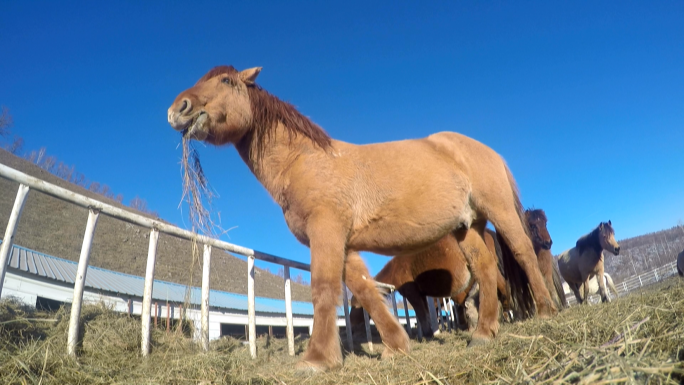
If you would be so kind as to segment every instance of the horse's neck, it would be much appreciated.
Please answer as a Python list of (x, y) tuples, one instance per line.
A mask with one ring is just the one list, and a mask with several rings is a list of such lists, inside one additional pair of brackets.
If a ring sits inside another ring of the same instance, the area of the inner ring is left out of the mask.
[(260, 138), (257, 134), (248, 133), (242, 140), (234, 145), (243, 160), (252, 172), (273, 198), (281, 207), (285, 204), (283, 193), (289, 182), (288, 173), (293, 164), (296, 160), (305, 158), (313, 153), (324, 151), (314, 145), (311, 140), (300, 134), (296, 135), (288, 133), (281, 123), (268, 135)]
[(394, 257), (388, 262), (374, 278), (376, 281), (392, 285), (399, 288), (408, 282), (415, 280), (409, 272), (409, 266), (406, 264), (411, 261), (407, 257), (403, 256), (404, 257)]

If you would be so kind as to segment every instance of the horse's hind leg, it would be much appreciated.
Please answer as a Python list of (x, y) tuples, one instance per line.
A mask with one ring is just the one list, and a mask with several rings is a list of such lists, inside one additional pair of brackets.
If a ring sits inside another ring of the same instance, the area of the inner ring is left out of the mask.
[[(558, 312), (551, 299), (551, 296), (540, 271), (538, 262), (532, 246), (531, 240), (524, 230), (521, 219), (516, 210), (512, 192), (511, 196), (508, 200), (508, 204), (500, 204), (494, 205), (488, 210), (489, 218), (498, 233), (500, 233), (513, 254), (515, 259), (526, 274), (532, 291), (537, 309), (537, 315), (543, 318), (548, 318)], [(494, 202), (500, 202), (495, 199), (490, 199)]]
[(569, 283), (569, 285), (575, 296), (578, 304), (582, 304), (584, 299), (582, 297), (580, 290), (581, 288), (583, 291), (583, 285), (580, 285), (576, 283)]
[(392, 355), (397, 351), (403, 351), (408, 354), (409, 348), (409, 341), (407, 333), (390, 312), (379, 293), (375, 285), (374, 281), (369, 273), (365, 264), (357, 252), (349, 252), (346, 259), (344, 277), (345, 282), (355, 297), (372, 318), (380, 335), (386, 347), (381, 356), (388, 357)]
[(467, 259), (478, 282), (480, 291), (480, 300), (478, 324), (473, 334), (470, 345), (476, 345), (484, 343), (494, 338), (498, 331), (498, 310), (496, 274), (498, 269), (495, 258), (489, 251), (484, 242), (483, 238), (485, 223), (477, 222), (472, 225), (471, 229), (467, 230), (462, 230), (457, 233), (457, 237), (460, 247)]

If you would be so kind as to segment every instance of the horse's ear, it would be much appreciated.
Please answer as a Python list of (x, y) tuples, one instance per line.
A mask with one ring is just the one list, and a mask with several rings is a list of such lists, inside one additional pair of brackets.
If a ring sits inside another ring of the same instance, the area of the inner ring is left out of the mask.
[(258, 75), (262, 69), (262, 67), (252, 67), (254, 68), (247, 69), (240, 71), (238, 75), (241, 81), (242, 80), (245, 84), (249, 85), (253, 85)]
[(608, 222), (609, 223), (607, 224), (612, 226), (611, 220), (609, 220)]
[(600, 230), (602, 231), (604, 227), (604, 223), (602, 221), (599, 226), (599, 230)]

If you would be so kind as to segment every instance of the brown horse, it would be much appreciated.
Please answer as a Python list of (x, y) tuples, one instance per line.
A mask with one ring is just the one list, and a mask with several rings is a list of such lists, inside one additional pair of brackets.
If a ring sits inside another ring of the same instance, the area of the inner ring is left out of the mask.
[[(608, 223), (603, 222), (591, 232), (578, 240), (575, 247), (565, 251), (558, 256), (558, 264), (561, 275), (565, 280), (573, 291), (579, 304), (583, 303), (589, 298), (590, 280), (593, 276), (604, 277), (604, 249), (618, 256), (620, 247), (615, 239), (614, 232), (611, 221), (606, 222)], [(610, 300), (607, 295), (605, 284), (603, 279), (598, 279), (599, 290), (602, 302), (609, 302)], [(584, 295), (580, 295), (579, 288), (583, 284)]]
[[(396, 286), (398, 292), (408, 300), (415, 311), (423, 336), (432, 338), (433, 332), (429, 321), (428, 304), (425, 296), (438, 297), (451, 297), (457, 305), (463, 306), (476, 277), (477, 271), (470, 273), (470, 268), (453, 234), (449, 234), (427, 249), (411, 254), (406, 254), (395, 257), (388, 262), (374, 278), (376, 281)], [(364, 323), (363, 309), (354, 296), (351, 301), (352, 309), (350, 315), (352, 327), (355, 328)], [(499, 295), (504, 310), (508, 310), (508, 299), (507, 288), (504, 278), (497, 268), (497, 276), (496, 283)], [(491, 256), (490, 263), (496, 264), (497, 249), (493, 232), (487, 228), (484, 239)], [(493, 321), (479, 317), (478, 322), (482, 322), (479, 328), (485, 328)], [(490, 309), (486, 314), (490, 315), (498, 313), (498, 309)]]
[[(567, 304), (558, 268), (550, 249), (553, 243), (547, 227), (547, 218), (545, 212), (540, 209), (527, 209), (525, 213), (525, 218), (538, 262), (541, 271), (547, 288), (551, 294), (557, 309), (567, 308)], [(529, 281), (518, 263), (504, 256), (509, 250), (497, 240), (495, 245), (501, 250), (497, 250), (499, 263), (503, 264), (505, 280), (508, 286), (505, 292), (509, 294), (508, 300), (510, 301), (508, 309), (512, 311), (514, 318), (519, 320), (531, 317), (536, 310), (529, 286)], [(473, 309), (466, 311), (457, 303), (456, 308), (457, 314), (466, 316), (469, 327), (478, 319), (473, 319), (473, 315), (477, 315), (477, 311)], [(467, 295), (477, 301), (477, 293), (471, 293)]]
[(551, 252), (552, 239), (548, 231), (547, 224), (548, 221), (545, 212), (541, 209), (529, 209), (525, 211), (525, 215), (534, 248), (542, 275), (543, 276), (547, 287), (558, 309), (566, 308), (568, 306), (557, 265)]
[[(326, 132), (287, 103), (279, 100), (254, 83), (262, 68), (251, 68), (239, 72), (230, 66), (219, 66), (209, 71), (192, 87), (180, 93), (168, 110), (168, 123), (186, 137), (218, 145), (233, 144), (245, 163), (282, 209), (288, 226), (297, 239), (311, 249), (311, 283), (315, 322), (307, 350), (297, 367), (323, 370), (342, 365), (342, 354), (336, 323), (336, 306), (341, 294), (343, 280), (373, 318), (386, 347), (383, 358), (409, 349), (408, 336), (387, 308), (375, 287), (358, 252), (363, 250), (386, 255), (399, 255), (420, 250), (454, 232), (460, 248), (473, 268), (486, 267), (486, 263), (479, 263), (479, 256), (488, 253), (483, 237), (486, 221), (492, 223), (528, 276), (540, 316), (549, 317), (557, 312), (540, 272), (530, 240), (523, 224), (523, 212), (515, 182), (503, 158), (489, 147), (468, 137), (452, 132), (443, 132), (421, 139), (363, 145), (356, 145), (331, 139)], [(472, 337), (490, 341), (498, 331), (497, 322), (487, 330), (476, 330)], [(494, 286), (481, 287), (481, 302), (496, 301)], [(496, 279), (495, 265), (479, 272), (491, 282)]]

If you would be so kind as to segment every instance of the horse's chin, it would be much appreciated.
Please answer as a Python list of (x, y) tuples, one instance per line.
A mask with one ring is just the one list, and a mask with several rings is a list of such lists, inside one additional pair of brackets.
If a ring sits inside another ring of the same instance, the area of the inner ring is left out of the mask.
[(207, 125), (208, 115), (205, 113), (200, 113), (197, 117), (193, 119), (189, 127), (183, 130), (182, 133), (183, 138), (192, 139), (196, 140), (201, 141), (205, 140), (208, 136), (208, 123)]

